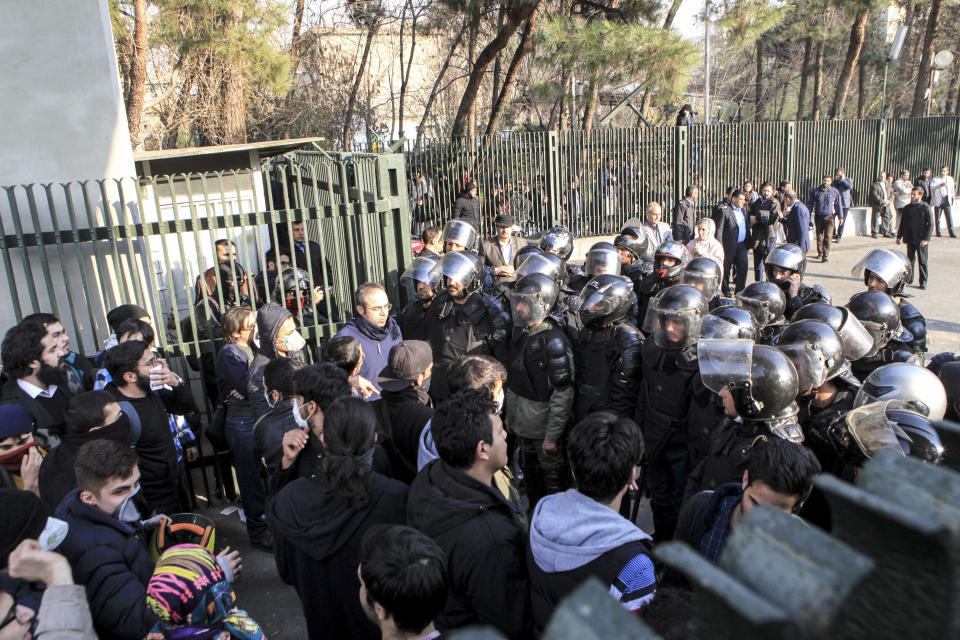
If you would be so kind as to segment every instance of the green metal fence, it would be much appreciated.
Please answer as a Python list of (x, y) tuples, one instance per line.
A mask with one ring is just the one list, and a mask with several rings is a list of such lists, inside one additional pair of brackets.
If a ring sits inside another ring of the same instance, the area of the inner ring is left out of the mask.
[(303, 334), (315, 345), (333, 334), (352, 312), (352, 293), (362, 281), (383, 282), (394, 305), (404, 304), (409, 294), (398, 283), (411, 258), (408, 204), (403, 154), (317, 154), (294, 152), (267, 162), (260, 170), (174, 175), (42, 185), (33, 184), (2, 187), (7, 197), (0, 204), (0, 245), (7, 288), (0, 292), (10, 303), (0, 306), (3, 326), (8, 327), (34, 311), (52, 312), (60, 317), (73, 341), (72, 349), (93, 356), (111, 333), (105, 319), (110, 308), (130, 302), (148, 309), (157, 332), (157, 344), (179, 373), (194, 382), (198, 399), (205, 395), (200, 374), (185, 363), (215, 352), (219, 345), (216, 322), (230, 303), (224, 298), (242, 299), (243, 278), (230, 285), (216, 277), (217, 239), (233, 241), (237, 252), (226, 264), (243, 266), (250, 293), (259, 288), (254, 274), (266, 277), (260, 299), (282, 300), (277, 288), (271, 287), (266, 251), (285, 244), (297, 222), (303, 222), (307, 236), (306, 253), (319, 251), (322, 266), (320, 274), (304, 264), (310, 284), (324, 287), (322, 296), (294, 297), (294, 306)]
[(565, 224), (580, 235), (592, 235), (616, 230), (630, 217), (641, 216), (647, 203), (657, 200), (663, 207), (665, 221), (687, 185), (695, 184), (701, 187), (700, 205), (705, 209), (721, 198), (727, 186), (738, 185), (749, 179), (755, 183), (789, 181), (804, 200), (824, 175), (842, 166), (854, 183), (854, 205), (866, 205), (868, 191), (879, 170), (897, 173), (905, 168), (915, 176), (925, 167), (960, 166), (960, 117), (943, 117), (871, 120), (775, 122), (630, 129), (507, 132), (478, 138), (430, 139), (406, 143), (407, 166), (424, 174), (431, 196), (419, 214), (422, 222), (441, 224), (451, 217), (453, 202), (466, 179), (478, 183), (484, 232), (491, 232), (493, 216), (510, 211), (528, 234), (556, 224)]

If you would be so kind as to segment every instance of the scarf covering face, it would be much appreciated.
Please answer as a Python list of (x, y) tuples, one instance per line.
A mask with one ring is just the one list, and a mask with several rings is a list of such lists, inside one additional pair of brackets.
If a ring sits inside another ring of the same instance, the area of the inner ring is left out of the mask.
[(235, 595), (214, 555), (198, 545), (185, 544), (172, 547), (162, 555), (147, 588), (147, 604), (160, 620), (147, 636), (145, 640), (266, 640), (259, 626), (245, 611), (236, 608)]
[(386, 325), (382, 327), (377, 326), (362, 316), (358, 314), (355, 317), (356, 325), (359, 332), (369, 339), (379, 342), (384, 341), (388, 336), (392, 339), (397, 340), (401, 338), (399, 326), (397, 322), (392, 316), (388, 318)]

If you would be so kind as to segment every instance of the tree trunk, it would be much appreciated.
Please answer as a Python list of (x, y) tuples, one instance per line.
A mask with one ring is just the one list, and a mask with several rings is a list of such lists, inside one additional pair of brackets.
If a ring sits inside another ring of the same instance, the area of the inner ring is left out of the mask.
[(536, 21), (539, 13), (536, 8), (527, 20), (526, 27), (509, 66), (503, 82), (503, 86), (497, 98), (490, 116), (486, 130), (488, 143), (499, 128), (502, 117), (508, 103), (521, 64), (524, 58), (531, 50), (533, 37), (536, 27)]
[(367, 62), (372, 45), (373, 40), (379, 25), (379, 21), (375, 18), (371, 17), (371, 23), (369, 24), (358, 71), (356, 77), (352, 86), (344, 116), (344, 123), (341, 143), (344, 151), (349, 149), (350, 136), (355, 108), (360, 85), (363, 79)]
[(923, 42), (920, 62), (910, 117), (919, 117), (924, 115), (927, 100), (932, 100), (932, 95), (924, 99), (926, 92), (930, 85), (934, 52), (934, 41), (942, 10), (943, 0), (931, 0), (930, 10)]
[(756, 72), (754, 92), (754, 119), (758, 121), (762, 119), (761, 107), (762, 85), (762, 58), (763, 54), (762, 43), (762, 38), (758, 38), (756, 42)]
[(797, 120), (803, 119), (803, 109), (807, 90), (809, 69), (810, 57), (812, 46), (812, 38), (808, 37), (804, 39), (804, 52), (802, 65), (797, 107)]
[(430, 93), (420, 122), (417, 129), (416, 136), (415, 148), (419, 149), (423, 130), (429, 117), (432, 106), (439, 92), (439, 88), (452, 59), (453, 55), (457, 48), (463, 35), (467, 29), (468, 23), (465, 21), (458, 34), (452, 39), (452, 43), (445, 60), (437, 76)]
[(148, 42), (148, 33), (146, 0), (134, 0), (134, 27), (132, 43), (132, 51), (127, 109), (128, 128), (131, 144), (134, 149), (142, 148), (141, 127), (146, 77)]
[(830, 113), (830, 119), (838, 119), (842, 118), (850, 82), (864, 44), (867, 19), (869, 15), (869, 5), (860, 7), (856, 15), (850, 33), (850, 38), (847, 53), (839, 77), (833, 104)]
[[(223, 61), (223, 75), (221, 89), (221, 106), (220, 121), (222, 125), (221, 143), (225, 144), (246, 143), (246, 120), (245, 83), (241, 69), (236, 58), (228, 58)], [(236, 26), (243, 23), (243, 7), (237, 6), (228, 12), (225, 33), (230, 34)]]
[(176, 102), (167, 122), (167, 132), (162, 148), (171, 149), (177, 148), (180, 127), (195, 85), (197, 76), (197, 69), (196, 62), (199, 56), (187, 54), (188, 58), (184, 64), (184, 78), (180, 88)]
[[(500, 94), (501, 86), (501, 74), (502, 52), (497, 54), (494, 64), (492, 89), (491, 96), (491, 111), (495, 108), (496, 102)], [(505, 13), (506, 11), (504, 4), (501, 4), (498, 13), (498, 19), (497, 26), (498, 32), (503, 26)]]
[(130, 34), (126, 32), (122, 32), (116, 45), (118, 62), (122, 88), (122, 97), (125, 105), (129, 103), (130, 95), (130, 80), (132, 64), (133, 46), (131, 39)]
[(305, 0), (296, 0), (294, 15), (294, 20), (291, 44), (291, 52), (292, 72), (295, 78), (299, 61), (302, 35), (302, 30), (303, 18), (305, 7)]
[(600, 84), (601, 80), (594, 80), (590, 82), (590, 94), (585, 108), (582, 122), (582, 126), (588, 133), (592, 130), (598, 104), (599, 100)]
[(899, 90), (895, 96), (891, 96), (890, 101), (895, 107), (895, 117), (902, 117), (912, 103), (906, 104), (911, 98), (908, 93), (914, 79), (914, 73), (918, 63), (917, 56), (920, 40), (918, 36), (917, 22), (922, 23), (925, 13), (925, 4), (919, 7), (916, 2), (910, 1), (907, 5), (903, 24), (907, 26), (907, 30), (901, 50), (901, 54), (897, 64), (895, 76), (900, 86)]
[(398, 138), (403, 137), (405, 112), (405, 100), (416, 47), (416, 38), (417, 32), (416, 27), (417, 19), (419, 14), (412, 11), (411, 34), (411, 43), (409, 56), (405, 71), (403, 65), (403, 52), (401, 43), (401, 68), (402, 78), (399, 99), (398, 116), (400, 132)]
[(866, 91), (865, 87), (866, 81), (866, 70), (862, 60), (858, 65), (858, 92), (857, 115), (857, 119), (863, 119), (865, 111), (865, 95)]
[(481, 52), (473, 65), (453, 123), (452, 135), (462, 135), (466, 130), (469, 118), (478, 97), (479, 89), (487, 69), (497, 54), (505, 48), (509, 41), (520, 25), (525, 20), (537, 9), (538, 4), (533, 3), (529, 4), (525, 3), (515, 7), (508, 12), (503, 28), (499, 30), (496, 36)]
[(814, 75), (813, 102), (811, 112), (811, 119), (815, 121), (821, 119), (821, 108), (823, 84), (823, 74), (824, 42), (818, 42), (816, 50), (814, 66)]
[[(479, 32), (480, 12), (479, 3), (476, 3), (472, 13), (471, 25), (468, 40), (468, 63), (472, 69), (474, 67), (477, 55), (477, 41)], [(476, 112), (476, 102), (470, 105), (467, 123), (467, 135), (472, 140), (476, 140), (476, 127), (477, 123)]]
[[(671, 5), (666, 14), (662, 28), (663, 31), (668, 32), (671, 28), (674, 20), (681, 5), (683, 0), (672, 0)], [(650, 95), (649, 89), (644, 91), (639, 108), (640, 113), (645, 114), (649, 103)]]
[(784, 109), (786, 102), (787, 91), (789, 84), (784, 82), (781, 88), (781, 94), (779, 104), (775, 119), (781, 122)]

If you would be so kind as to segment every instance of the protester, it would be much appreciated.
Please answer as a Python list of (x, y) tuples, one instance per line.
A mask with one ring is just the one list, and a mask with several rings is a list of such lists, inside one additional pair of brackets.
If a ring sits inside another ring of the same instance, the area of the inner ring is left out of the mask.
[(443, 611), (448, 591), (447, 565), (442, 551), (434, 541), (413, 528), (397, 525), (377, 525), (364, 533), (359, 556), (360, 602), (368, 619), (378, 626), (382, 640), (438, 640), (441, 636), (435, 629), (433, 620)]
[(306, 346), (306, 341), (298, 331), (292, 314), (284, 308), (273, 304), (266, 304), (257, 311), (257, 333), (260, 342), (256, 347), (253, 359), (248, 368), (246, 380), (247, 398), (251, 405), (253, 417), (259, 420), (269, 409), (265, 399), (263, 381), (263, 370), (267, 363), (277, 358), (289, 358), (296, 364), (302, 366), (306, 361), (303, 351)]
[(702, 257), (709, 258), (715, 261), (722, 270), (724, 266), (724, 249), (720, 241), (715, 238), (716, 230), (716, 226), (713, 220), (709, 218), (702, 218), (696, 224), (696, 237), (687, 242), (686, 247), (692, 257)]
[(0, 487), (20, 489), (34, 493), (39, 493), (39, 473), (44, 457), (34, 436), (34, 420), (32, 415), (20, 405), (0, 405)]
[(889, 228), (889, 212), (888, 207), (891, 199), (891, 195), (887, 182), (887, 176), (886, 172), (879, 172), (877, 180), (871, 185), (869, 195), (869, 203), (872, 209), (871, 226), (871, 237), (876, 238), (880, 235), (884, 237), (892, 237)]
[(684, 197), (675, 204), (672, 214), (672, 225), (671, 232), (672, 238), (684, 244), (689, 244), (694, 238), (694, 229), (698, 216), (696, 204), (700, 191), (696, 185), (688, 185), (685, 189)]
[(475, 183), (471, 181), (467, 181), (453, 204), (453, 213), (452, 218), (455, 220), (462, 220), (471, 224), (478, 234), (480, 231), (480, 218), (479, 205), (477, 199), (477, 195), (478, 191)]
[(432, 401), (428, 393), (433, 365), (432, 351), (429, 344), (423, 341), (407, 340), (396, 345), (391, 349), (388, 366), (382, 371), (379, 378), (382, 402), (386, 409), (388, 428), (387, 441), (383, 443), (391, 460), (391, 466), (395, 478), (405, 482), (411, 482), (418, 471), (417, 460), (421, 435), (433, 416)]
[(783, 194), (784, 202), (782, 222), (785, 232), (786, 242), (799, 246), (805, 255), (810, 250), (809, 234), (810, 212), (792, 189), (786, 189)]
[(843, 218), (842, 197), (839, 191), (832, 186), (833, 177), (829, 175), (824, 175), (820, 186), (811, 191), (809, 202), (809, 207), (814, 216), (815, 232), (817, 246), (818, 258), (822, 258), (822, 262), (827, 262), (829, 257), (831, 241), (833, 240), (836, 220)]
[(939, 176), (932, 179), (929, 184), (931, 195), (930, 205), (934, 210), (934, 226), (937, 237), (941, 236), (940, 229), (940, 217), (942, 213), (945, 218), (946, 230), (952, 238), (956, 236), (953, 230), (952, 206), (956, 198), (956, 189), (954, 179), (950, 174), (950, 168), (945, 166), (940, 169)]
[(490, 624), (510, 638), (528, 638), (531, 630), (526, 562), (526, 536), (520, 507), (508, 501), (493, 487), (493, 474), (507, 464), (506, 431), (488, 394), (477, 389), (456, 393), (439, 406), (432, 422), (432, 432), (441, 458), (423, 468), (411, 486), (407, 507), (407, 523), (434, 539), (444, 551), (450, 571), (450, 592), (445, 609), (437, 619), (437, 628), (444, 632), (472, 624)]
[(66, 378), (66, 386), (73, 395), (91, 388), (95, 365), (83, 355), (70, 350), (71, 343), (70, 338), (61, 322), (55, 315), (47, 313), (35, 313), (24, 317), (22, 322), (37, 322), (43, 325), (49, 337), (59, 341), (63, 349), (67, 350), (67, 355), (64, 359), (63, 368)]
[(295, 587), (302, 603), (309, 639), (323, 638), (379, 638), (379, 631), (366, 617), (357, 596), (360, 587), (357, 570), (360, 545), (364, 532), (377, 524), (404, 524), (407, 499), (407, 486), (372, 471), (376, 423), (375, 413), (365, 402), (355, 398), (341, 398), (331, 403), (324, 411), (324, 427), (319, 439), (324, 448), (323, 458), (314, 476), (295, 480), (278, 492), (270, 507), (276, 550), (277, 569), (282, 579)]
[(271, 479), (280, 469), (283, 452), (282, 447), (283, 438), (286, 432), (298, 428), (298, 423), (293, 414), (293, 405), (297, 387), (297, 375), (300, 368), (288, 358), (279, 358), (270, 362), (264, 367), (263, 374), (264, 397), (269, 410), (255, 422), (254, 429), (258, 456), (266, 467), (268, 475)]
[(421, 239), (424, 244), (423, 248), (417, 257), (432, 258), (439, 259), (443, 252), (442, 232), (442, 228), (437, 226), (430, 226), (425, 228), (421, 235)]
[(852, 196), (853, 182), (846, 174), (845, 169), (837, 167), (832, 185), (840, 193), (841, 215), (837, 216), (834, 234), (834, 241), (839, 242), (843, 234), (844, 227), (847, 220), (849, 210), (853, 202)]
[(376, 283), (365, 283), (358, 288), (354, 296), (356, 316), (348, 320), (335, 337), (352, 336), (360, 341), (365, 356), (358, 373), (363, 378), (371, 382), (378, 393), (381, 387), (375, 382), (381, 370), (387, 365), (390, 349), (403, 340), (399, 326), (394, 318), (390, 316), (391, 305), (384, 287)]

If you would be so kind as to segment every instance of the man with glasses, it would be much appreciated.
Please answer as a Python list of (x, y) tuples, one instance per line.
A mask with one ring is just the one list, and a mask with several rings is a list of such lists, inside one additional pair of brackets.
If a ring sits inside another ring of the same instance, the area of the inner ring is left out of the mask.
[[(392, 306), (389, 302), (385, 288), (377, 283), (369, 282), (361, 285), (354, 295), (356, 316), (348, 320), (335, 337), (351, 336), (357, 338), (362, 346), (364, 357), (359, 373), (361, 377), (372, 382), (379, 394), (380, 388), (376, 381), (380, 373), (389, 363), (389, 354), (392, 348), (403, 340), (399, 326), (394, 318), (389, 316)], [(369, 399), (376, 399), (380, 395), (374, 395)]]
[(140, 435), (135, 445), (142, 475), (142, 490), (147, 501), (158, 513), (175, 514), (181, 510), (178, 502), (179, 464), (176, 448), (169, 424), (169, 415), (187, 415), (198, 410), (189, 388), (145, 342), (130, 339), (108, 350), (105, 355), (105, 364), (112, 381), (104, 388), (119, 401), (127, 401), (138, 414), (141, 427)]

